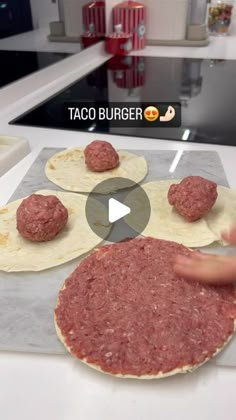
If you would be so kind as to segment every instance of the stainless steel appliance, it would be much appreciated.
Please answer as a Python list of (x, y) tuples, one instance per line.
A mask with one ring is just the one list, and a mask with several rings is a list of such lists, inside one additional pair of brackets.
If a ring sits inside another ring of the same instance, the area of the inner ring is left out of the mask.
[(189, 9), (188, 20), (188, 24), (195, 25), (200, 25), (204, 24), (206, 20), (207, 6), (208, 0), (189, 0)]

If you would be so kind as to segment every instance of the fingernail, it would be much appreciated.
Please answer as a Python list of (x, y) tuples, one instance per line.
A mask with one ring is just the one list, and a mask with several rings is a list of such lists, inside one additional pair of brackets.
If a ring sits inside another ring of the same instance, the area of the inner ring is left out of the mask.
[(190, 256), (188, 256), (178, 255), (176, 258), (176, 263), (179, 264), (183, 265), (187, 265), (191, 264), (191, 260)]

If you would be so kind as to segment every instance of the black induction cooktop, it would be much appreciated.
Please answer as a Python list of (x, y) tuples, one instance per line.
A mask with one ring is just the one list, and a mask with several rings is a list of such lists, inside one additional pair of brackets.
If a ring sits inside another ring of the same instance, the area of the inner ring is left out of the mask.
[(114, 128), (109, 122), (99, 121), (82, 121), (77, 124), (76, 130), (96, 133), (117, 134), (158, 139), (175, 140), (236, 146), (236, 114), (235, 110), (236, 90), (236, 61), (211, 60), (175, 58), (140, 57), (112, 58), (107, 62), (35, 108), (11, 122), (11, 124), (68, 130), (75, 129), (64, 117), (64, 105), (69, 102), (91, 102), (95, 104), (101, 101), (108, 104), (112, 102), (134, 102), (138, 103), (149, 102), (180, 102), (182, 106), (182, 124), (180, 128), (149, 127), (143, 128)]
[(0, 60), (1, 64), (0, 69), (0, 88), (13, 82), (28, 75), (64, 59), (68, 57), (71, 54), (63, 53), (40, 52), (22, 51), (8, 51), (0, 50)]

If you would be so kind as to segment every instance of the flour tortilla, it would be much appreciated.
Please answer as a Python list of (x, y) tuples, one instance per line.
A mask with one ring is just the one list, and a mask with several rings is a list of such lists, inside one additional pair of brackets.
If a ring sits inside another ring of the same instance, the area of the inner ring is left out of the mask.
[[(101, 373), (123, 379), (129, 379), (148, 380), (161, 379), (173, 376), (179, 374), (183, 374), (190, 373), (194, 371), (212, 359), (208, 357), (200, 364), (196, 365), (186, 365), (181, 368), (177, 368), (169, 372), (165, 373), (160, 372), (159, 374), (155, 375), (145, 375), (139, 376), (131, 375), (113, 374), (102, 370), (98, 365), (87, 362), (86, 358), (78, 359), (87, 366)], [(67, 351), (75, 357), (71, 352), (70, 347), (68, 347), (62, 334), (57, 322), (55, 314), (54, 315), (54, 322), (56, 333), (58, 338), (65, 347)], [(217, 349), (212, 358), (216, 357), (220, 352), (224, 350), (231, 340), (235, 334), (233, 334), (227, 338), (223, 346)], [(60, 304), (59, 297), (56, 304), (56, 308)], [(234, 320), (234, 331), (236, 331), (236, 320)], [(60, 291), (65, 290), (65, 284), (64, 284)]]
[[(90, 171), (85, 164), (84, 153), (82, 148), (75, 148), (73, 149), (67, 149), (60, 152), (51, 157), (46, 164), (45, 173), (48, 179), (55, 184), (65, 190), (71, 191), (88, 193), (92, 191), (97, 185), (103, 181), (114, 178), (126, 178), (137, 183), (141, 182), (146, 176), (148, 172), (147, 163), (144, 157), (135, 155), (135, 154), (124, 151), (119, 151), (120, 164), (117, 168), (100, 173)], [(109, 191), (107, 185), (96, 191), (97, 193), (106, 194), (117, 191), (120, 187), (116, 181), (113, 186), (111, 181), (109, 185)]]
[(216, 189), (218, 190), (218, 197), (216, 202), (210, 213), (207, 214), (204, 219), (205, 219), (209, 227), (214, 234), (218, 237), (221, 244), (226, 245), (221, 239), (221, 235), (222, 231), (228, 230), (236, 224), (236, 190), (220, 186)]
[[(216, 203), (212, 210), (203, 218), (197, 221), (190, 223), (185, 220), (182, 216), (178, 214), (174, 207), (169, 205), (167, 197), (170, 185), (179, 183), (179, 180), (164, 180), (162, 181), (155, 181), (142, 185), (142, 187), (149, 197), (151, 208), (151, 214), (149, 222), (142, 234), (144, 236), (149, 236), (160, 239), (175, 241), (191, 248), (207, 246), (215, 242), (220, 242), (225, 245), (221, 240), (221, 231), (229, 229), (232, 225), (236, 223), (236, 191), (224, 187), (218, 186), (218, 198)], [(125, 204), (130, 207), (135, 204), (137, 210), (135, 215), (129, 216), (125, 219), (128, 225), (136, 231), (140, 233), (140, 221), (145, 210), (143, 203), (138, 203), (135, 191), (134, 189), (126, 198)]]
[[(83, 195), (70, 193), (45, 190), (36, 192), (36, 194), (49, 195), (56, 195), (68, 210), (69, 214), (69, 219), (67, 224), (63, 230), (51, 241), (47, 242), (35, 243), (23, 238), (18, 232), (16, 228), (16, 211), (23, 199), (18, 200), (8, 204), (0, 209), (0, 270), (10, 272), (33, 271), (39, 271), (60, 265), (84, 254), (91, 250), (103, 241), (93, 232), (87, 223), (85, 211), (86, 202), (87, 198)], [(110, 226), (105, 225), (105, 207), (95, 199), (94, 204), (96, 207), (96, 220), (93, 221), (96, 223), (96, 230), (100, 228), (101, 238), (109, 234)]]

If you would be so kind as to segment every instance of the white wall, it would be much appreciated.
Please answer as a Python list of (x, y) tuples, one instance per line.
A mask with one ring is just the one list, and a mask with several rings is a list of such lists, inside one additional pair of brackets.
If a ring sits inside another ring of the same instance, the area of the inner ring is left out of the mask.
[(49, 25), (49, 22), (59, 20), (58, 10), (58, 6), (57, 2), (52, 4), (52, 0), (30, 0), (31, 6), (32, 15), (34, 28), (36, 29), (41, 27), (45, 27)]

